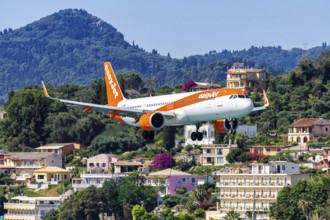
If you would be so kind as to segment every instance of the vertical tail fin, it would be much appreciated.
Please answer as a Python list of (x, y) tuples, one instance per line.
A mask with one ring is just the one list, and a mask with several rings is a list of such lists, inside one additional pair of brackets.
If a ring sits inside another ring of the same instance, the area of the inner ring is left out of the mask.
[(125, 99), (122, 92), (116, 77), (111, 65), (110, 62), (106, 62), (104, 63), (104, 67), (105, 81), (107, 94), (108, 104), (112, 106), (117, 106), (117, 104), (121, 101)]

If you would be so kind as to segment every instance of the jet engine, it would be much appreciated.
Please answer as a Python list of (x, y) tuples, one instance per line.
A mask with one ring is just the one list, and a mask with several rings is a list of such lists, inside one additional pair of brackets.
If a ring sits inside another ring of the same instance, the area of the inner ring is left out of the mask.
[(214, 130), (219, 133), (226, 133), (230, 132), (231, 133), (235, 133), (237, 128), (238, 128), (238, 120), (235, 118), (231, 118), (233, 119), (216, 120), (214, 123)]
[(141, 116), (139, 121), (140, 125), (141, 128), (146, 131), (150, 131), (159, 130), (164, 127), (165, 122), (165, 118), (162, 113), (156, 112), (147, 112)]

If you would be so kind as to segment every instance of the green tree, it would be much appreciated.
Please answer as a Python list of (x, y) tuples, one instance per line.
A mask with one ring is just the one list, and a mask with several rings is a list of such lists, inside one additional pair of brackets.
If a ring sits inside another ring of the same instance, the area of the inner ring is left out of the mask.
[(231, 210), (226, 213), (227, 215), (226, 219), (230, 220), (234, 220), (239, 219), (239, 215), (236, 211), (232, 209), (233, 210)]
[(0, 188), (0, 216), (3, 216), (6, 212), (4, 208), (4, 203), (7, 202), (7, 201), (4, 190), (2, 189), (4, 188)]
[(91, 186), (83, 190), (79, 191), (65, 203), (64, 209), (60, 211), (59, 215), (59, 219), (68, 219), (66, 220), (83, 219), (90, 220), (97, 219), (99, 218), (100, 210), (99, 202), (101, 201), (100, 198), (99, 194), (95, 186)]
[(58, 220), (58, 215), (59, 211), (57, 210), (51, 209), (53, 210), (51, 210), (48, 212), (46, 214), (43, 218), (43, 220)]

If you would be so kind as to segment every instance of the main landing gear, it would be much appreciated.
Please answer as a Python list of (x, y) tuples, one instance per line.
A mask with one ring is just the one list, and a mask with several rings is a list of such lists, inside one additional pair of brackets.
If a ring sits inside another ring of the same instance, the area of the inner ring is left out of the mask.
[(192, 142), (193, 141), (197, 141), (195, 140), (202, 141), (203, 139), (203, 133), (198, 131), (200, 126), (198, 123), (196, 126), (196, 132), (192, 132), (191, 135)]
[(142, 134), (143, 139), (148, 140), (153, 140), (154, 138), (154, 131), (146, 131), (144, 130), (143, 129)]

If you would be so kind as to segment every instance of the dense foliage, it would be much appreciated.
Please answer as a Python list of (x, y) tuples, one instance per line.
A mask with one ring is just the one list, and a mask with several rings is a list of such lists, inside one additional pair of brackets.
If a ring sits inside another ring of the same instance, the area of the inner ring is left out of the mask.
[(270, 216), (276, 219), (289, 219), (302, 220), (311, 218), (312, 219), (329, 219), (330, 215), (329, 202), (330, 179), (328, 176), (324, 177), (315, 176), (309, 181), (301, 180), (293, 186), (289, 187), (284, 187), (280, 192), (275, 203), (271, 207), (270, 212)]
[(329, 49), (326, 44), (307, 50), (295, 48), (291, 50), (284, 50), (280, 47), (253, 47), (239, 51), (232, 51), (224, 50), (220, 52), (212, 51), (204, 55), (189, 56), (182, 59), (172, 59), (170, 55), (162, 56), (154, 49), (150, 54), (133, 42), (132, 45), (124, 40), (124, 36), (113, 27), (100, 19), (89, 14), (85, 10), (67, 9), (50, 15), (16, 30), (6, 29), (0, 32), (0, 82), (0, 104), (4, 102), (9, 91), (22, 88), (26, 86), (39, 84), (42, 79), (55, 85), (66, 83), (76, 83), (89, 85), (92, 79), (102, 78), (103, 66), (103, 61), (111, 61), (115, 71), (130, 71), (137, 72), (145, 78), (156, 78), (156, 86), (168, 84), (173, 86), (191, 79), (203, 82), (207, 81), (216, 83), (225, 81), (227, 68), (232, 66), (233, 62), (242, 62), (246, 66), (266, 68), (274, 74), (282, 74), (295, 66), (301, 57), (315, 58), (323, 51)]
[[(116, 219), (132, 219), (132, 210), (134, 206), (139, 205), (144, 207), (140, 212), (145, 212), (147, 216), (152, 217), (146, 213), (153, 211), (157, 204), (157, 194), (155, 190), (152, 186), (146, 186), (145, 183), (146, 179), (138, 173), (134, 172), (127, 177), (115, 181), (115, 180), (106, 181), (100, 189), (93, 186), (87, 187), (89, 188), (77, 192), (60, 206), (58, 211), (47, 213), (45, 219), (61, 219), (66, 220), (87, 219), (98, 219), (100, 214), (102, 215), (112, 216)], [(139, 211), (138, 206), (133, 213), (136, 216)]]
[(274, 130), (278, 134), (287, 134), (289, 125), (300, 118), (316, 118), (321, 117), (326, 119), (330, 118), (330, 67), (330, 52), (328, 51), (322, 54), (316, 59), (314, 61), (308, 60), (301, 60), (297, 67), (286, 75), (273, 77), (270, 79), (268, 91), (268, 98), (270, 101), (270, 108), (266, 111), (253, 113), (247, 116), (243, 119), (243, 123), (249, 124), (256, 123), (258, 127), (258, 132), (265, 134)]

